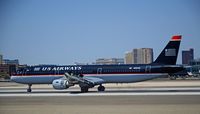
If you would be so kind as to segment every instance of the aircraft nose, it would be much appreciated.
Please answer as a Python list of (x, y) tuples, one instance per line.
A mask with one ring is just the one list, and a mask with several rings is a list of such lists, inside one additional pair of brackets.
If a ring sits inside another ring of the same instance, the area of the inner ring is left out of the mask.
[(10, 79), (10, 81), (14, 81), (13, 78), (13, 76), (11, 76)]
[(12, 76), (10, 77), (10, 81), (15, 82), (16, 82), (16, 77)]

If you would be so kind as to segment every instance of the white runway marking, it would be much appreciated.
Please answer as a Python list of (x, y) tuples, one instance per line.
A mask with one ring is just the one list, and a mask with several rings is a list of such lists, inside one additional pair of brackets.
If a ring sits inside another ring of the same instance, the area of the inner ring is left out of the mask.
[(8, 96), (14, 97), (12, 96), (21, 97), (19, 96), (23, 97), (26, 97), (31, 96), (29, 97), (38, 96), (132, 96), (145, 95), (149, 96), (147, 95), (200, 95), (200, 92), (175, 92), (165, 93), (161, 92), (157, 93), (153, 92), (143, 93), (100, 93), (96, 92), (98, 93), (80, 93), (76, 94), (66, 93), (50, 93), (52, 94), (46, 93), (48, 94), (40, 93), (27, 93), (19, 94), (21, 93), (17, 94), (13, 93), (14, 94), (0, 94), (0, 97), (7, 97), (5, 96), (10, 97)]
[(194, 88), (190, 87), (186, 88), (178, 88), (174, 87), (176, 88), (140, 88), (126, 89), (128, 88), (122, 89), (108, 89), (104, 92), (99, 92), (95, 89), (89, 89), (91, 90), (87, 93), (80, 93), (80, 90), (77, 88), (78, 89), (61, 90), (49, 89), (50, 88), (43, 89), (45, 88), (41, 89), (42, 88), (33, 89), (32, 93), (28, 93), (27, 94), (26, 89), (17, 88), (7, 89), (0, 90), (0, 97), (11, 96), (126, 96), (145, 95), (200, 95), (200, 88), (198, 87)]
[[(39, 85), (33, 86), (32, 91), (32, 93), (28, 93), (26, 92), (27, 86), (21, 85), (16, 86), (12, 85), (10, 86), (6, 86), (4, 85), (14, 84), (12, 83), (1, 83), (2, 87), (0, 87), (0, 97), (10, 96), (14, 97), (16, 96), (20, 97), (28, 96), (26, 97), (33, 96), (137, 96), (144, 95), (142, 96), (159, 95), (200, 95), (200, 88), (199, 81), (194, 81), (190, 82), (189, 84), (189, 82), (182, 84), (182, 83), (177, 85), (169, 84), (167, 84), (172, 82), (165, 83), (161, 85), (161, 84), (158, 86), (151, 86), (156, 84), (154, 84), (150, 85), (149, 83), (145, 85), (131, 86), (110, 86), (106, 87), (106, 91), (104, 92), (98, 92), (96, 87), (91, 89), (90, 88), (88, 93), (80, 93), (80, 89), (79, 87), (75, 87), (64, 90), (56, 90), (51, 87), (53, 86), (46, 85), (48, 86), (43, 86)], [(176, 84), (178, 83), (176, 82), (175, 82)]]

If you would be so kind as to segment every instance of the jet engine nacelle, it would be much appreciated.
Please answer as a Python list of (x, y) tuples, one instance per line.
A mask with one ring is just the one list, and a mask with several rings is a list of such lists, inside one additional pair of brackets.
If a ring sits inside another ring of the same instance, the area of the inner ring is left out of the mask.
[(73, 84), (69, 84), (71, 83), (67, 80), (59, 79), (55, 80), (52, 82), (53, 87), (56, 89), (66, 89), (70, 87), (71, 86), (73, 86)]

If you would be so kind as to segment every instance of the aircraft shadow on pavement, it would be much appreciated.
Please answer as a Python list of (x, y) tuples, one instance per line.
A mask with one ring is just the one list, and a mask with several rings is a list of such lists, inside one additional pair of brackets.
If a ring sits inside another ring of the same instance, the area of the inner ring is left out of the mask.
[[(97, 91), (88, 91), (88, 93), (147, 93), (151, 92), (158, 93), (163, 92), (163, 93), (178, 92), (200, 92), (200, 90), (110, 90), (108, 91), (99, 92)], [(79, 94), (82, 92), (78, 91), (74, 91), (69, 93), (73, 94)]]
[[(163, 93), (178, 92), (200, 92), (200, 90), (108, 90), (106, 91), (101, 92), (95, 91), (89, 91), (86, 93), (150, 93), (148, 92), (158, 93), (163, 92)], [(8, 91), (4, 92), (1, 92), (0, 90), (0, 94), (32, 94), (45, 93), (43, 94), (47, 93), (51, 94), (56, 93), (61, 93), (76, 94), (82, 94), (82, 92), (80, 91), (49, 91), (51, 90), (47, 91), (36, 91), (38, 90), (34, 91), (34, 90), (30, 93), (25, 92), (27, 91), (23, 91), (15, 92), (17, 91), (11, 92), (13, 91), (6, 92)]]

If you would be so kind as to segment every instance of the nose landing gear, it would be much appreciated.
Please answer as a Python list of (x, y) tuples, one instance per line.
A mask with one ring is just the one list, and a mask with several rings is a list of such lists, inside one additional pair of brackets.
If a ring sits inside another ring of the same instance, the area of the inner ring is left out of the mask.
[(31, 88), (32, 84), (28, 84), (28, 87), (27, 92), (31, 92), (32, 91)]

